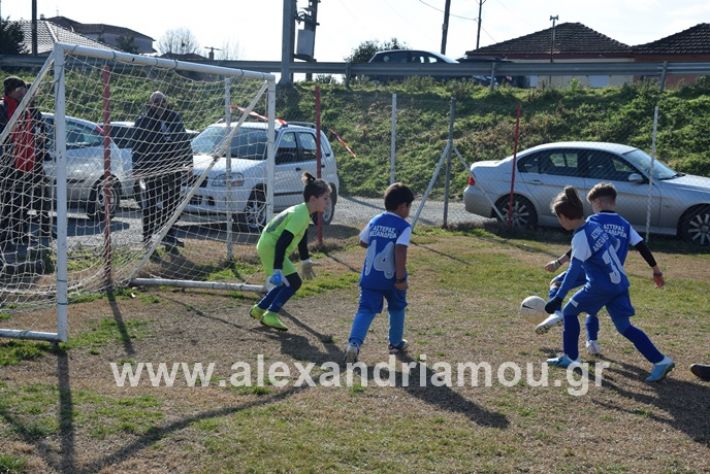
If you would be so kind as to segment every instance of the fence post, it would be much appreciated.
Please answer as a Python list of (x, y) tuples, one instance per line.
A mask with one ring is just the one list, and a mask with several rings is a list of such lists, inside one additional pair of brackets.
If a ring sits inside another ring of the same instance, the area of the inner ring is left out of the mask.
[(396, 150), (397, 117), (397, 94), (393, 92), (392, 97), (391, 127), (390, 159), (390, 184), (393, 184), (395, 181), (395, 172)]
[(649, 242), (650, 238), (651, 203), (652, 198), (653, 176), (653, 172), (655, 164), (656, 154), (656, 140), (658, 120), (659, 108), (657, 104), (654, 110), (652, 134), (651, 155), (651, 164), (649, 172), (649, 178), (647, 202), (646, 231), (646, 242)]
[(448, 214), (449, 194), (451, 171), (451, 159), (453, 147), (453, 136), (456, 101), (454, 97), (450, 97), (450, 110), (448, 134), (447, 144), (446, 161), (445, 187), (444, 194), (443, 228), (448, 228)]
[[(110, 122), (111, 121), (110, 110), (111, 101), (110, 94), (110, 76), (111, 72), (108, 65), (105, 65), (102, 71), (103, 94), (103, 183), (101, 191), (103, 198), (103, 222), (104, 230), (103, 234), (104, 242), (104, 276), (106, 287), (110, 292), (112, 288), (112, 257), (111, 234), (111, 217), (110, 212), (113, 183), (111, 181), (111, 153)], [(120, 192), (116, 197), (120, 203)]]
[[(320, 179), (322, 174), (321, 169), (322, 156), (321, 155), (321, 101), (320, 86), (316, 85), (314, 90), (315, 110), (316, 140), (316, 178)], [(323, 245), (323, 214), (319, 212), (317, 215), (317, 237), (319, 245)]]

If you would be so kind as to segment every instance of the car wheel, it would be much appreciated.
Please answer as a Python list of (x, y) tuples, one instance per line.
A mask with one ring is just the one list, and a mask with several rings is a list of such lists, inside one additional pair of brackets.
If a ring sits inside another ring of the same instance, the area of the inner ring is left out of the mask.
[[(104, 181), (100, 179), (94, 186), (91, 192), (86, 206), (87, 214), (90, 219), (97, 220), (103, 219), (104, 213), (104, 200), (103, 185)], [(120, 204), (121, 188), (120, 183), (112, 176), (109, 188), (110, 198), (111, 204), (109, 210), (109, 215), (114, 216), (118, 211)]]
[(243, 225), (244, 231), (251, 233), (260, 233), (266, 225), (266, 199), (263, 190), (259, 189), (255, 189), (251, 194), (241, 216), (241, 222)]
[[(519, 195), (514, 195), (512, 210), (512, 226), (518, 228), (534, 228), (537, 224), (537, 213), (532, 203), (524, 197)], [(507, 225), (508, 221), (509, 194), (498, 199), (495, 205), (502, 215), (504, 219), (503, 223)], [(493, 212), (493, 216), (500, 220), (498, 213)]]
[(689, 242), (703, 246), (710, 246), (710, 205), (703, 205), (691, 209), (685, 213), (681, 219), (679, 229), (681, 238)]

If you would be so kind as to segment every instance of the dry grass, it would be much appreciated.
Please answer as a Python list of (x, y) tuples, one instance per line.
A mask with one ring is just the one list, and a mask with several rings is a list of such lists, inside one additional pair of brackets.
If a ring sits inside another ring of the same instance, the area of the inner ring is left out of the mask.
[[(234, 362), (283, 361), (297, 374), (296, 364), (339, 362), (357, 302), (357, 279), (363, 253), (353, 245), (355, 232), (344, 230), (346, 245), (327, 240), (320, 255), (319, 278), (304, 287), (303, 296), (288, 303), (284, 320), (291, 330), (284, 334), (263, 329), (246, 315), (255, 296), (165, 289), (139, 292), (136, 298), (103, 299), (70, 307), (72, 340), (66, 350), (46, 351), (40, 357), (2, 368), (0, 383), (0, 470), (35, 472), (322, 472), (327, 471), (428, 472), (710, 472), (710, 385), (695, 380), (685, 367), (694, 361), (709, 361), (709, 256), (670, 252), (656, 253), (670, 283), (665, 290), (654, 290), (639, 256), (629, 256), (633, 298), (639, 314), (634, 321), (679, 362), (668, 380), (653, 386), (642, 382), (650, 366), (603, 316), (600, 341), (610, 368), (603, 372), (605, 382), (579, 398), (569, 394), (567, 385), (534, 388), (526, 384), (467, 387), (402, 386), (381, 388), (369, 383), (366, 387), (258, 388), (219, 387), (219, 380), (229, 380)], [(506, 361), (538, 364), (560, 346), (559, 330), (540, 337), (516, 317), (517, 305), (524, 296), (544, 293), (549, 277), (541, 268), (545, 261), (566, 249), (563, 241), (549, 245), (534, 240), (506, 239), (488, 233), (450, 234), (434, 231), (416, 235), (410, 254), (411, 286), (406, 331), (411, 347), (408, 363), (426, 354), (426, 377), (430, 380), (436, 362), (488, 362), (495, 368)], [(113, 362), (214, 362), (217, 366), (209, 387), (188, 387), (180, 380), (172, 388), (151, 386), (145, 379), (137, 388), (117, 387), (109, 365)], [(376, 318), (360, 359), (371, 367), (386, 359), (386, 316)], [(51, 312), (30, 315), (38, 326), (52, 318)], [(550, 380), (564, 379), (564, 372), (550, 371)]]

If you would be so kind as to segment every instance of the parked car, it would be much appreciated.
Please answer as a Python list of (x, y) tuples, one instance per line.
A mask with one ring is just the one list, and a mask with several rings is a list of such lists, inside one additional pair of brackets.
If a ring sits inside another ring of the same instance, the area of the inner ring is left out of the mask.
[[(492, 56), (466, 56), (456, 59), (460, 63), (470, 63), (485, 64), (490, 67), (493, 64), (499, 64), (512, 63), (512, 61)], [(495, 75), (495, 77), (497, 84), (507, 84), (514, 87), (525, 88), (530, 87), (529, 80), (526, 76)]]
[[(91, 219), (99, 219), (103, 214), (104, 152), (104, 139), (102, 129), (96, 123), (74, 117), (66, 116), (67, 184), (68, 206), (84, 208)], [(114, 215), (119, 208), (121, 196), (130, 192), (130, 163), (126, 162), (115, 143), (111, 140), (110, 145), (111, 170), (110, 187), (111, 196), (109, 214)], [(52, 183), (56, 186), (56, 169), (54, 121), (54, 114), (42, 112), (42, 117), (49, 131), (47, 147), (49, 151), (44, 167), (45, 173)], [(56, 198), (56, 188), (53, 192)]]
[[(513, 215), (513, 220), (518, 226), (558, 225), (556, 217), (550, 209), (550, 201), (567, 185), (573, 185), (583, 197), (598, 182), (612, 182), (618, 191), (617, 210), (640, 231), (646, 227), (647, 203), (650, 193), (650, 230), (655, 233), (676, 235), (699, 245), (710, 246), (710, 178), (683, 174), (675, 171), (659, 160), (655, 160), (651, 176), (652, 157), (640, 149), (627, 145), (598, 142), (560, 142), (536, 146), (517, 154)], [(507, 217), (513, 157), (509, 156), (503, 160), (477, 162), (471, 166), (468, 186), (464, 190), (465, 210), (479, 215), (497, 217), (491, 202)], [(591, 213), (591, 209), (585, 199), (586, 213)], [(649, 181), (652, 176), (652, 184), (649, 192)]]
[[(424, 65), (429, 64), (456, 64), (459, 62), (438, 53), (418, 50), (397, 49), (393, 50), (380, 51), (374, 54), (368, 62), (373, 63), (404, 64), (420, 64)], [(458, 79), (464, 78), (472, 80), (477, 83), (486, 86), (490, 85), (491, 80), (496, 80), (490, 76), (478, 75), (472, 76), (435, 77), (439, 80)], [(369, 77), (373, 80), (384, 82), (401, 80), (407, 76), (395, 76), (377, 75)]]
[[(263, 123), (248, 122), (243, 124), (233, 137), (230, 145), (231, 163), (231, 199), (227, 193), (227, 155), (223, 152), (186, 208), (186, 212), (196, 214), (223, 214), (230, 213), (243, 224), (249, 232), (257, 232), (266, 224), (265, 199), (267, 189), (266, 176), (267, 126)], [(275, 143), (277, 148), (275, 157), (274, 196), (274, 211), (278, 212), (293, 205), (303, 202), (303, 184), (300, 178), (305, 170), (316, 176), (316, 131), (314, 127), (302, 124), (284, 124), (276, 125)], [(208, 127), (193, 140), (194, 162), (193, 175), (195, 179), (201, 175), (213, 160), (212, 156), (228, 132), (225, 123), (216, 123)], [(330, 206), (323, 214), (323, 223), (328, 224), (332, 221), (339, 188), (335, 155), (325, 134), (321, 132), (321, 176), (330, 184), (332, 192)]]

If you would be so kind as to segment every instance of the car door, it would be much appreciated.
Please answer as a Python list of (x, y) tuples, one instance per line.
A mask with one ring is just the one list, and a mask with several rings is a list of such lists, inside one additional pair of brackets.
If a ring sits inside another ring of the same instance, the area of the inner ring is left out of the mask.
[[(641, 232), (645, 226), (648, 206), (649, 188), (648, 182), (645, 178), (640, 182), (632, 182), (628, 180), (632, 174), (643, 176), (638, 170), (620, 156), (609, 152), (598, 150), (588, 150), (587, 155), (587, 163), (586, 172), (589, 188), (600, 182), (611, 182), (617, 190), (616, 210)], [(661, 203), (661, 195), (658, 187), (655, 183), (651, 189), (651, 226), (658, 225)]]
[(279, 141), (275, 159), (274, 198), (274, 204), (275, 210), (281, 210), (298, 203), (303, 202), (303, 184), (300, 177), (302, 173), (297, 140), (295, 132), (283, 132)]
[(581, 172), (582, 158), (580, 150), (572, 148), (560, 148), (539, 151), (522, 159), (518, 165), (519, 177), (526, 185), (538, 214), (539, 222), (543, 224), (556, 224), (557, 220), (550, 208), (551, 201), (568, 185), (574, 186), (582, 197), (587, 194), (587, 184)]

